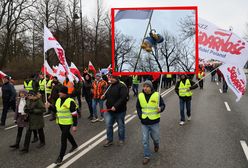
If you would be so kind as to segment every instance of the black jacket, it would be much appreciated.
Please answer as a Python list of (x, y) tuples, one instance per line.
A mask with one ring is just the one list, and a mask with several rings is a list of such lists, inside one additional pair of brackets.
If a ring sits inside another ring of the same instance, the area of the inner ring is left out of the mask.
[(16, 96), (16, 92), (14, 87), (11, 83), (7, 82), (3, 84), (2, 89), (2, 98), (4, 103), (8, 103), (15, 100)]
[(109, 89), (105, 95), (105, 99), (107, 99), (106, 104), (107, 109), (109, 109), (113, 107), (114, 106), (116, 110), (115, 112), (122, 112), (126, 111), (127, 107), (126, 108), (128, 92), (127, 91), (127, 87), (123, 84), (118, 81), (117, 82), (111, 85)]
[[(179, 86), (181, 81), (182, 81), (184, 85), (186, 81), (186, 77), (185, 80), (181, 80), (177, 82), (175, 87), (175, 91), (179, 97), (180, 98), (186, 101), (193, 99), (192, 98), (192, 96), (188, 97), (184, 96), (186, 97), (180, 97), (179, 94)], [(193, 83), (193, 81), (189, 79), (191, 85), (190, 90), (196, 89), (198, 87), (197, 83), (196, 85), (194, 81)]]
[[(147, 125), (152, 125), (160, 122), (160, 118), (155, 120), (150, 120), (148, 117), (144, 119), (142, 119), (142, 112), (140, 103), (139, 99), (137, 99), (136, 106), (138, 116), (141, 121), (142, 124)], [(165, 104), (162, 97), (160, 96), (159, 106), (161, 110), (161, 112), (163, 112), (165, 108)], [(154, 92), (154, 90), (151, 94), (147, 94), (143, 92), (145, 96), (147, 102), (148, 102), (151, 96)]]

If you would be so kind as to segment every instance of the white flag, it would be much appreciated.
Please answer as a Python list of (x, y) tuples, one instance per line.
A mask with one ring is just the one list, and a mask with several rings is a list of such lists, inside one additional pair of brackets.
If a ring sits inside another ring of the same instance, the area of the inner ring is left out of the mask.
[(202, 59), (210, 60), (212, 59), (220, 61), (231, 65), (235, 65), (239, 67), (243, 67), (247, 61), (248, 59), (248, 42), (234, 34), (233, 32), (225, 30), (219, 28), (213, 24), (203, 19), (199, 19), (199, 31), (198, 35), (199, 49), (199, 57)]
[(122, 19), (147, 19), (151, 16), (152, 12), (152, 10), (122, 10), (118, 11), (115, 17), (115, 22), (116, 22)]
[(232, 65), (224, 64), (219, 67), (219, 70), (222, 72), (226, 82), (229, 88), (234, 92), (237, 97), (236, 101), (239, 101), (242, 96), (245, 93), (246, 89), (246, 76), (243, 70), (243, 68), (240, 68), (236, 66)]
[(61, 45), (60, 45), (56, 39), (45, 25), (44, 26), (44, 53), (48, 50), (52, 48), (61, 48), (63, 49)]

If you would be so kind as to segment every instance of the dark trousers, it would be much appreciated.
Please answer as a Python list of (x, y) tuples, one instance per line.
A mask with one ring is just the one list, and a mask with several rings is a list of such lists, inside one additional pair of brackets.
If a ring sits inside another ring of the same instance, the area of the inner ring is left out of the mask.
[(1, 118), (1, 125), (5, 125), (6, 120), (8, 111), (11, 106), (11, 102), (3, 101), (3, 110)]
[(203, 89), (203, 80), (201, 80), (200, 82), (199, 80), (199, 85), (200, 89)]
[(70, 132), (71, 125), (63, 125), (59, 124), (59, 126), (61, 130), (61, 145), (59, 157), (60, 157), (62, 160), (64, 156), (66, 151), (67, 145), (67, 138), (73, 147), (74, 145), (74, 147), (77, 146), (77, 145), (71, 133)]
[(132, 87), (132, 91), (133, 89), (134, 96), (138, 96), (138, 90), (139, 84), (133, 84)]
[(25, 127), (18, 127), (16, 139), (16, 141), (15, 145), (18, 145), (19, 146), (21, 140), (23, 129)]
[(81, 100), (81, 95), (77, 95), (76, 97), (77, 97), (79, 107), (80, 109), (82, 105)]
[(225, 80), (223, 78), (223, 93), (226, 93), (228, 89), (228, 86)]
[(182, 99), (182, 98), (179, 99), (180, 111), (181, 121), (185, 121), (185, 112), (184, 114), (185, 104), (186, 106), (187, 116), (190, 117), (191, 115), (191, 100), (187, 100), (187, 101)]
[[(24, 148), (28, 150), (29, 148), (30, 141), (31, 137), (31, 134), (33, 130), (29, 129), (28, 129), (26, 133), (24, 145)], [(45, 143), (45, 137), (43, 128), (41, 128), (37, 130), (39, 135), (40, 143), (42, 143), (40, 144)]]
[(92, 103), (92, 99), (89, 97), (85, 96), (85, 99), (87, 103), (89, 110), (91, 118), (92, 116), (93, 118), (93, 112)]

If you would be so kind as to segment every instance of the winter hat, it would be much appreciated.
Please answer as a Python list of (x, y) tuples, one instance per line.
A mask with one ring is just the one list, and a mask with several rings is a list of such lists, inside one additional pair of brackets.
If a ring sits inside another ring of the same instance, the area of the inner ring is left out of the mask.
[(61, 93), (68, 94), (68, 88), (65, 86), (63, 86), (61, 87), (59, 92)]
[(145, 85), (149, 86), (152, 90), (153, 89), (153, 85), (151, 81), (150, 80), (146, 80), (143, 84), (143, 86)]
[(96, 76), (97, 77), (101, 77), (101, 73), (96, 73), (95, 77)]

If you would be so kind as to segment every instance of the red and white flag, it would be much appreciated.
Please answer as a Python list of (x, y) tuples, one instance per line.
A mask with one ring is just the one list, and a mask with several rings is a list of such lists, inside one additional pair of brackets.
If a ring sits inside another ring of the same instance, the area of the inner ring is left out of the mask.
[(44, 26), (44, 53), (48, 50), (52, 48), (54, 48), (55, 51), (61, 64), (64, 68), (67, 74), (71, 73), (69, 71), (69, 67), (67, 63), (64, 50), (61, 45), (60, 45), (56, 39), (45, 25)]
[(47, 61), (45, 60), (44, 64), (41, 70), (42, 73), (45, 74), (49, 75), (50, 76), (54, 76), (55, 75), (53, 70), (52, 69), (49, 65)]
[(92, 61), (89, 61), (88, 68), (89, 71), (93, 71), (94, 73), (95, 74), (96, 74), (96, 70), (92, 63), (90, 62)]
[(79, 80), (82, 81), (82, 77), (80, 72), (73, 62), (71, 62), (70, 70), (74, 75), (78, 76)]
[(1, 71), (0, 72), (0, 79), (5, 78), (3, 77), (8, 76), (6, 74)]
[(239, 101), (242, 96), (245, 93), (246, 89), (246, 85), (247, 81), (246, 80), (246, 76), (243, 70), (243, 68), (240, 68), (234, 65), (232, 65), (224, 64), (219, 67), (219, 70), (222, 72), (226, 82), (229, 88), (234, 92), (237, 97), (236, 101)]

